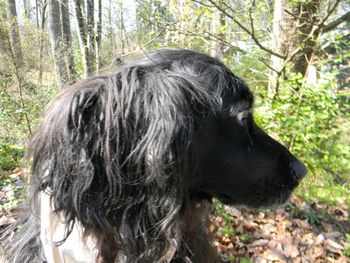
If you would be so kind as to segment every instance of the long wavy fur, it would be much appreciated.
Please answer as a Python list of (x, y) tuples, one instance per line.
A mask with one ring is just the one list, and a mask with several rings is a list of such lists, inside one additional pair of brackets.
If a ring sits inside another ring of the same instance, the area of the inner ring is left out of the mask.
[[(87, 79), (63, 90), (49, 105), (44, 118), (30, 144), (29, 153), (33, 160), (30, 193), (31, 213), (26, 213), (26, 218), (18, 223), (22, 225), (12, 243), (6, 249), (10, 262), (38, 262), (42, 257), (40, 238), (40, 193), (45, 192), (50, 195), (56, 213), (62, 213), (65, 218), (67, 238), (76, 223), (80, 222), (84, 229), (84, 236), (93, 235), (98, 242), (100, 260), (106, 262), (161, 262), (173, 247), (176, 251), (171, 262), (202, 262), (215, 262), (217, 259), (209, 242), (205, 228), (205, 202), (198, 202), (190, 194), (191, 179), (196, 175), (196, 161), (191, 146), (197, 131), (201, 129), (202, 121), (222, 111), (225, 103), (223, 99), (227, 94), (241, 94), (246, 89), (243, 82), (216, 60), (194, 52), (182, 50), (159, 50), (133, 61), (120, 65), (116, 73), (109, 76), (99, 76)], [(191, 258), (195, 253), (197, 258)]]

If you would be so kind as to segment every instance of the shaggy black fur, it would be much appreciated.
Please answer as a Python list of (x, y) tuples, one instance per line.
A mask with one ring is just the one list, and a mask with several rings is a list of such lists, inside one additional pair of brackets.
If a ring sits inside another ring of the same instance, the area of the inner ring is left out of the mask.
[(36, 217), (40, 212), (40, 192), (45, 191), (50, 194), (56, 213), (62, 212), (65, 216), (68, 236), (75, 223), (81, 222), (86, 236), (94, 236), (98, 243), (98, 262), (220, 262), (219, 258), (210, 244), (206, 229), (206, 214), (202, 214), (210, 204), (211, 197), (216, 197), (227, 205), (241, 204), (256, 207), (284, 203), (306, 173), (306, 169), (287, 149), (267, 135), (254, 123), (252, 109), (253, 97), (246, 84), (220, 62), (208, 56), (191, 51), (166, 49), (152, 52), (130, 62), (122, 63), (115, 74), (90, 78), (63, 90), (49, 105), (45, 117), (32, 141), (29, 151), (33, 159), (30, 196), (33, 213), (29, 213), (15, 240), (6, 249), (11, 262), (39, 262), (42, 252), (40, 238), (40, 220)]

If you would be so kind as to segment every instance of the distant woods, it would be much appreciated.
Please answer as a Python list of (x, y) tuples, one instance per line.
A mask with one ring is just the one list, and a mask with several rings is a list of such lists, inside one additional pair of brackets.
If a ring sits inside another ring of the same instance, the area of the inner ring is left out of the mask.
[[(60, 89), (85, 77), (107, 72), (114, 61), (155, 48), (187, 48), (207, 53), (221, 60), (238, 75), (244, 78), (267, 109), (274, 109), (274, 102), (280, 102), (286, 97), (292, 99), (297, 108), (289, 110), (298, 115), (309, 102), (305, 100), (307, 85), (314, 85), (312, 91), (328, 82), (326, 89), (343, 95), (342, 101), (348, 101), (347, 89), (349, 85), (350, 2), (345, 0), (219, 0), (108, 0), (0, 0), (0, 90), (1, 94), (0, 117), (3, 123), (0, 133), (9, 138), (16, 137), (11, 131), (18, 124), (22, 134), (30, 134), (40, 111), (51, 97)], [(294, 135), (287, 139), (290, 147), (296, 144), (300, 135)]]
[(253, 52), (267, 73), (266, 88), (272, 98), (278, 90), (279, 79), (290, 72), (300, 73), (303, 77), (308, 74), (310, 65), (321, 65), (327, 57), (333, 56), (325, 48), (333, 49), (336, 45), (334, 35), (338, 43), (350, 39), (348, 30), (350, 18), (349, 2), (342, 0), (309, 0), (305, 1), (293, 0), (281, 0), (261, 1), (257, 0), (237, 1), (198, 0), (194, 1), (160, 0), (123, 1), (81, 0), (43, 0), (29, 1), (1, 0), (1, 14), (2, 49), (13, 57), (13, 61), (18, 68), (24, 63), (31, 63), (23, 55), (22, 41), (28, 41), (26, 27), (37, 32), (37, 40), (26, 44), (33, 45), (29, 52), (36, 52), (37, 58), (39, 83), (42, 83), (43, 61), (47, 55), (48, 39), (57, 82), (60, 87), (74, 82), (79, 78), (97, 73), (113, 59), (131, 52), (144, 50), (156, 47), (180, 47), (201, 50), (219, 58), (231, 61)]

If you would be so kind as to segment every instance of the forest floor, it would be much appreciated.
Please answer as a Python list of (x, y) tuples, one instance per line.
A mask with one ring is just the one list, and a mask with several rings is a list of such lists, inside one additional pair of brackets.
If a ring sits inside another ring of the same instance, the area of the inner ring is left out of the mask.
[[(270, 210), (254, 210), (242, 207), (228, 207), (214, 201), (214, 210), (209, 227), (215, 238), (214, 244), (227, 262), (254, 263), (286, 262), (297, 263), (329, 262), (350, 263), (350, 231), (349, 208), (345, 205), (330, 205), (319, 202), (305, 202), (294, 195), (286, 205)], [(22, 200), (23, 185), (27, 179), (25, 171), (17, 168), (13, 174), (5, 174), (0, 172), (0, 230), (7, 225), (14, 222), (13, 214), (16, 209), (16, 204)]]
[(222, 207), (226, 212), (218, 211), (212, 218), (212, 223), (209, 229), (214, 233), (215, 239), (215, 245), (229, 262), (238, 262), (242, 263), (255, 262), (259, 263), (276, 262), (308, 263), (319, 262), (334, 262), (345, 263), (350, 262), (350, 232), (349, 209), (344, 206), (331, 206), (317, 202), (307, 203), (294, 196), (287, 204), (273, 210), (266, 210), (256, 211), (242, 207), (241, 208), (231, 207)]

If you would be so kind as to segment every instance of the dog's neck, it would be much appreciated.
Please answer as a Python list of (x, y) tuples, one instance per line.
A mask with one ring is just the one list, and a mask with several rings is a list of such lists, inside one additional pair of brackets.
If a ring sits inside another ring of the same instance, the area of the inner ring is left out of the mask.
[[(183, 212), (182, 219), (182, 223), (180, 226), (179, 232), (181, 232), (182, 237), (177, 239), (175, 238), (171, 240), (170, 245), (167, 250), (158, 262), (165, 263), (217, 263), (222, 262), (216, 250), (210, 242), (211, 238), (211, 234), (208, 229), (209, 220), (209, 216), (211, 209), (211, 204), (208, 202), (194, 202), (189, 204)], [(108, 263), (113, 262), (129, 262), (127, 258), (116, 254), (112, 248), (115, 245), (108, 244), (107, 239), (105, 244), (101, 244), (101, 256), (102, 256), (98, 262)]]
[(211, 239), (212, 241), (211, 234), (208, 227), (209, 225), (209, 215), (211, 211), (211, 203), (204, 201), (206, 202), (194, 202), (185, 210), (183, 220), (183, 237), (179, 251), (171, 262), (175, 262), (208, 263), (217, 263), (221, 261), (216, 250), (210, 242)]

